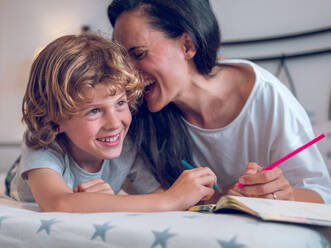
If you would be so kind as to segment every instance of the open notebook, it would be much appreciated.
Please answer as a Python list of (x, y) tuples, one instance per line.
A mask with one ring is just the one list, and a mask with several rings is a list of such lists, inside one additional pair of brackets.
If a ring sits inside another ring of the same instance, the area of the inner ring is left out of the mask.
[(219, 213), (238, 212), (238, 211), (250, 214), (263, 220), (270, 221), (290, 222), (295, 223), (308, 224), (326, 226), (331, 226), (331, 204), (323, 204), (302, 202), (278, 200), (233, 196), (225, 196), (220, 198), (216, 204), (200, 205), (195, 206), (189, 209), (190, 211)]

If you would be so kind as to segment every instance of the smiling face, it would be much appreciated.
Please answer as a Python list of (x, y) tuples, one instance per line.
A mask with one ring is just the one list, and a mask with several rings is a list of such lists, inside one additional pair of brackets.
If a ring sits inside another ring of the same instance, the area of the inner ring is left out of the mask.
[(150, 112), (156, 112), (160, 110), (170, 102), (175, 102), (180, 92), (184, 87), (187, 81), (189, 66), (188, 60), (185, 56), (185, 48), (183, 40), (181, 36), (176, 39), (172, 39), (168, 37), (162, 32), (151, 27), (147, 22), (147, 20), (143, 15), (140, 10), (132, 10), (134, 11), (124, 12), (117, 20), (114, 29), (114, 38), (126, 48), (134, 65), (141, 73), (147, 86), (145, 87), (144, 96), (147, 102)]
[(92, 101), (83, 105), (81, 110), (78, 114), (67, 120), (64, 120), (59, 123), (60, 131), (65, 133), (68, 138), (71, 155), (80, 166), (83, 164), (98, 164), (100, 165), (103, 159), (112, 159), (118, 157), (122, 151), (123, 141), (131, 122), (131, 113), (129, 109), (125, 92), (119, 93), (110, 97), (108, 89), (104, 84), (97, 84), (94, 88), (90, 88), (84, 91), (84, 95), (89, 97)]

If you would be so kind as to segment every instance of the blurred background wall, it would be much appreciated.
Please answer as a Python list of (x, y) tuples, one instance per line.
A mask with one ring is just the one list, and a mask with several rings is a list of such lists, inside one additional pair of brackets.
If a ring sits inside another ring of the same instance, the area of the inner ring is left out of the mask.
[[(24, 129), (21, 123), (21, 103), (28, 77), (30, 64), (34, 56), (41, 48), (59, 36), (66, 34), (79, 34), (83, 25), (88, 25), (92, 30), (110, 38), (112, 30), (107, 18), (106, 9), (111, 0), (58, 0), (54, 1), (36, 0), (0, 0), (0, 147), (0, 167), (8, 167), (13, 161), (19, 152), (19, 145)], [(327, 0), (280, 0), (276, 1), (254, 0), (210, 0), (219, 21), (221, 28), (223, 41), (246, 40), (308, 31), (327, 27), (331, 27), (331, 1)], [(331, 53), (323, 55), (284, 60), (293, 82), (298, 99), (308, 112), (313, 123), (317, 126), (323, 126), (327, 121), (330, 102), (331, 82)], [(244, 45), (223, 46), (220, 50), (220, 55), (230, 58), (245, 58), (292, 54), (319, 49), (331, 48), (331, 32), (299, 39)], [(280, 60), (259, 63), (273, 73), (277, 72)], [(289, 76), (281, 69), (279, 76), (282, 81), (289, 86)]]

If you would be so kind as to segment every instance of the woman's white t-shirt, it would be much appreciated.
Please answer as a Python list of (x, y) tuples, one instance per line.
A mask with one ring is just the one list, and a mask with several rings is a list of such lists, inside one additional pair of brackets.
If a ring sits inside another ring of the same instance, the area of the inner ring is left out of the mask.
[[(251, 62), (243, 60), (223, 60), (222, 64), (242, 63), (251, 66), (255, 73), (256, 81), (249, 97), (239, 115), (229, 124), (223, 128), (213, 129), (205, 129), (195, 126), (184, 120), (194, 144), (193, 159), (195, 166), (206, 166), (211, 168), (218, 177), (218, 183), (222, 186), (237, 182), (238, 178), (243, 175), (248, 162), (255, 162), (261, 166), (265, 167), (281, 158), (309, 141), (315, 137), (310, 121), (304, 109), (286, 87), (271, 73)], [(319, 193), (325, 202), (331, 203), (331, 181), (324, 161), (316, 145), (316, 143), (280, 165), (284, 175), (294, 187), (311, 189)]]

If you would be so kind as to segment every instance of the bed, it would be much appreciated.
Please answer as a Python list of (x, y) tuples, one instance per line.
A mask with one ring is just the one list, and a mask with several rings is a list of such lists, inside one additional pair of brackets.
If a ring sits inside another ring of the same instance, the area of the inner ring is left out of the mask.
[(3, 183), (5, 175), (1, 174), (0, 179), (1, 184), (0, 201), (0, 248), (33, 247), (46, 247), (50, 248), (67, 247), (73, 248), (78, 247), (94, 247), (159, 247), (163, 248), (182, 247), (215, 247), (222, 248), (229, 247), (233, 248), (248, 247), (278, 247), (287, 248), (300, 247), (323, 248), (330, 247), (331, 239), (331, 227), (325, 227), (269, 222), (265, 222), (250, 216), (242, 214), (208, 214), (183, 211), (156, 213), (130, 213), (126, 212), (114, 213), (78, 214), (49, 212), (43, 214), (35, 203), (19, 203), (5, 196)]
[[(108, 213), (86, 214), (54, 213), (42, 213), (36, 204), (17, 202), (5, 196), (4, 191), (4, 173), (0, 173), (0, 248), (33, 247), (45, 247), (50, 248), (57, 247), (91, 247), (95, 248), (104, 247), (151, 247), (169, 248), (176, 247), (245, 248), (289, 247), (322, 248), (331, 247), (331, 227), (324, 227), (271, 222), (265, 222), (248, 215), (240, 214), (208, 214), (188, 212), (141, 213)], [(315, 134), (325, 133), (326, 138), (318, 144), (322, 154), (331, 173), (331, 121), (315, 126)]]

